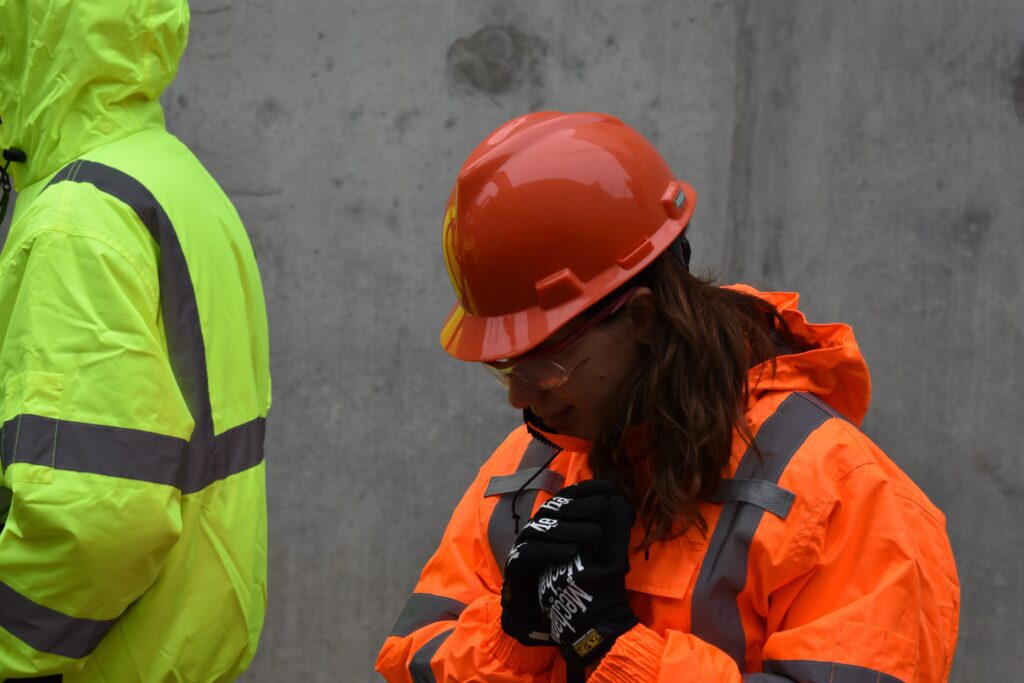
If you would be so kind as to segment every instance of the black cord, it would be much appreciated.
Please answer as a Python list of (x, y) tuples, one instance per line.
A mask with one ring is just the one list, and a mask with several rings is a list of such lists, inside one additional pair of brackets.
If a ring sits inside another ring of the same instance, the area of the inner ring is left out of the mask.
[(10, 194), (12, 187), (10, 177), (7, 171), (10, 161), (0, 169), (0, 224), (2, 224), (6, 216)]
[(27, 155), (22, 150), (15, 148), (8, 148), (3, 150), (2, 155), (3, 159), (7, 162), (0, 171), (0, 224), (2, 224), (6, 216), (12, 185), (8, 170), (11, 163), (16, 162), (20, 163), (26, 161)]
[(519, 535), (519, 524), (521, 517), (518, 513), (517, 508), (517, 503), (520, 496), (526, 488), (542, 471), (546, 470), (551, 463), (563, 450), (556, 447), (554, 452), (548, 460), (530, 477), (519, 488), (514, 495), (512, 501), (512, 516), (514, 521), (515, 533)]

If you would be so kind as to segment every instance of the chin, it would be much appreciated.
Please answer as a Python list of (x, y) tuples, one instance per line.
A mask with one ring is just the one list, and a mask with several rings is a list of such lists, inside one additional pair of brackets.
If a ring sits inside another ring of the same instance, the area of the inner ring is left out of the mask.
[(558, 434), (580, 439), (589, 440), (593, 437), (594, 429), (592, 425), (587, 425), (585, 420), (576, 407), (571, 406), (562, 412), (546, 419), (542, 419), (543, 423), (550, 429)]
[(566, 424), (556, 427), (559, 434), (575, 438), (586, 440), (591, 440), (594, 433), (593, 429), (579, 424), (575, 422), (567, 422)]

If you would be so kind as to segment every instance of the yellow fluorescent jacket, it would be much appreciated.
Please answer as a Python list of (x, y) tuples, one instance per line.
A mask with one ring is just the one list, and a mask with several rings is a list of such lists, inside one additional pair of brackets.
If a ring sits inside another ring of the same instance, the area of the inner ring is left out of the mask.
[(2, 430), (0, 510), (0, 678), (62, 673), (64, 682), (231, 681), (248, 666), (257, 646), (266, 606), (266, 511), (263, 433), (270, 397), (267, 324), (262, 289), (251, 244), (232, 204), (189, 150), (165, 130), (159, 95), (173, 78), (187, 38), (189, 14), (186, 0), (107, 0), (96, 2), (0, 0), (0, 147), (22, 148), (29, 159), (10, 167), (19, 198), (0, 261), (0, 398)]

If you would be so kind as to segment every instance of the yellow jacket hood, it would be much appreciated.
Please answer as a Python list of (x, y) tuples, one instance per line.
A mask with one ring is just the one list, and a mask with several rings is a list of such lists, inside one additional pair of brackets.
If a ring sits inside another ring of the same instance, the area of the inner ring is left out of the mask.
[(0, 148), (14, 147), (26, 152), (27, 162), (11, 164), (10, 171), (16, 189), (20, 190), (57, 171), (61, 166), (103, 144), (141, 130), (165, 125), (159, 97), (175, 76), (187, 39), (190, 14), (186, 0), (0, 0)]

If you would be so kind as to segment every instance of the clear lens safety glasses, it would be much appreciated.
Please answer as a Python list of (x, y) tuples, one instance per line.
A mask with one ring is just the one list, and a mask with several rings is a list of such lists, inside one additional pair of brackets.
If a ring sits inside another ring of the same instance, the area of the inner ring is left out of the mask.
[(541, 357), (526, 357), (519, 361), (501, 361), (482, 364), (504, 387), (509, 387), (512, 377), (532, 391), (548, 391), (559, 387), (566, 383), (574, 372), (590, 358), (585, 358), (570, 369), (554, 359), (567, 353), (583, 336), (588, 330), (617, 313), (639, 288), (635, 287), (624, 292), (603, 309), (588, 319), (571, 334), (544, 351)]
[(513, 377), (522, 384), (533, 391), (548, 391), (556, 388), (566, 383), (578, 365), (569, 369), (554, 360), (540, 358), (525, 361), (502, 369), (489, 364), (484, 364), (484, 368), (504, 386), (509, 387)]

